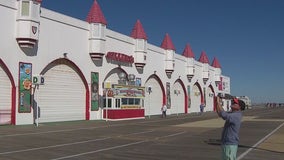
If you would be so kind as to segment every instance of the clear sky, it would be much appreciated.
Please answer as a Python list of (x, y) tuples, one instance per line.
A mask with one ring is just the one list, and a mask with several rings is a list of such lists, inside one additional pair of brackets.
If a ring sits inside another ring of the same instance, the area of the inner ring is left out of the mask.
[[(182, 54), (186, 44), (190, 44), (195, 55), (195, 59), (198, 60), (202, 51), (206, 52), (211, 64), (214, 57), (218, 59), (222, 67), (222, 74), (231, 77), (231, 94), (235, 96), (246, 95), (250, 97), (253, 103), (268, 102), (284, 102), (284, 28), (284, 0), (97, 0), (108, 23), (107, 28), (126, 35), (130, 35), (132, 29), (137, 19), (140, 20), (148, 37), (148, 43), (158, 46), (160, 46), (165, 34), (169, 34), (176, 48), (177, 54)], [(79, 19), (85, 20), (94, 0), (43, 0), (42, 7)]]

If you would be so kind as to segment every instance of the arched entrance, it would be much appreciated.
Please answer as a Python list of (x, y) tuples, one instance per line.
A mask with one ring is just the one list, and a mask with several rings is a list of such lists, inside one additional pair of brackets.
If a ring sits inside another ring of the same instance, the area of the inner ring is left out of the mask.
[[(159, 77), (154, 74), (148, 78), (148, 79), (145, 84), (146, 89), (145, 98), (145, 115), (156, 115), (161, 114), (161, 109), (162, 105), (166, 103), (165, 100), (166, 99), (165, 95), (165, 91), (160, 79), (159, 78)], [(151, 88), (150, 90), (148, 89)]]
[(1, 59), (0, 60), (0, 104), (0, 125), (9, 124), (15, 124), (16, 104), (16, 89), (15, 85), (14, 80), (11, 73), (10, 72), (7, 67)]
[(198, 112), (200, 111), (199, 107), (202, 102), (204, 102), (204, 99), (202, 90), (200, 84), (197, 82), (193, 85), (192, 90), (192, 94), (191, 98), (192, 96), (191, 103), (192, 101), (191, 105), (192, 103), (190, 110), (192, 112)]
[(67, 59), (62, 58), (54, 61), (47, 65), (41, 73), (45, 78), (45, 84), (40, 86), (38, 90), (36, 90), (35, 95), (35, 100), (38, 104), (40, 109), (40, 122), (51, 122), (62, 121), (85, 120), (89, 120), (89, 89), (86, 81), (82, 73), (78, 67), (74, 63)]

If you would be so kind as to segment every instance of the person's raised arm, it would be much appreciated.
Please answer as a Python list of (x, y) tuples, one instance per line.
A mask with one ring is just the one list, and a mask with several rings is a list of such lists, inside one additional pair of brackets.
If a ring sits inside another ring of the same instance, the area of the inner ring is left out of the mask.
[(216, 102), (217, 100), (216, 105), (217, 103), (216, 108), (217, 114), (220, 116), (221, 111), (224, 111), (223, 107), (221, 105), (221, 100), (219, 96), (217, 96)]

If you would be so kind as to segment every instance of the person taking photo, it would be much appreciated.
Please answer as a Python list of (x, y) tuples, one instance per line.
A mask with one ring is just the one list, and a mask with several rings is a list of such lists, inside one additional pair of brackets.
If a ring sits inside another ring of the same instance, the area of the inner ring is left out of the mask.
[(221, 105), (221, 99), (218, 95), (217, 98), (217, 104), (216, 109), (218, 116), (222, 118), (225, 122), (222, 132), (221, 138), (222, 158), (222, 160), (236, 160), (239, 141), (239, 133), (241, 125), (242, 115), (241, 108), (240, 104), (243, 105), (237, 98), (232, 99), (231, 110), (231, 112), (226, 112)]

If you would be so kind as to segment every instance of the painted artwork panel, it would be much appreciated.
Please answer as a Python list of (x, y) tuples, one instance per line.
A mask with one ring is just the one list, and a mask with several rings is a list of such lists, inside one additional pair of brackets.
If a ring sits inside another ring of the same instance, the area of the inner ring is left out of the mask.
[(95, 72), (92, 72), (91, 75), (91, 111), (95, 111), (99, 110), (99, 73)]
[(19, 112), (22, 113), (31, 112), (32, 98), (31, 92), (32, 84), (32, 64), (28, 63), (24, 63), (20, 62), (19, 65)]
[(192, 107), (191, 106), (191, 100), (190, 89), (190, 85), (187, 86), (188, 96), (188, 108)]
[(171, 99), (170, 88), (170, 84), (168, 81), (166, 84), (166, 92), (167, 96), (166, 94), (167, 98), (167, 108), (170, 109), (171, 107)]

